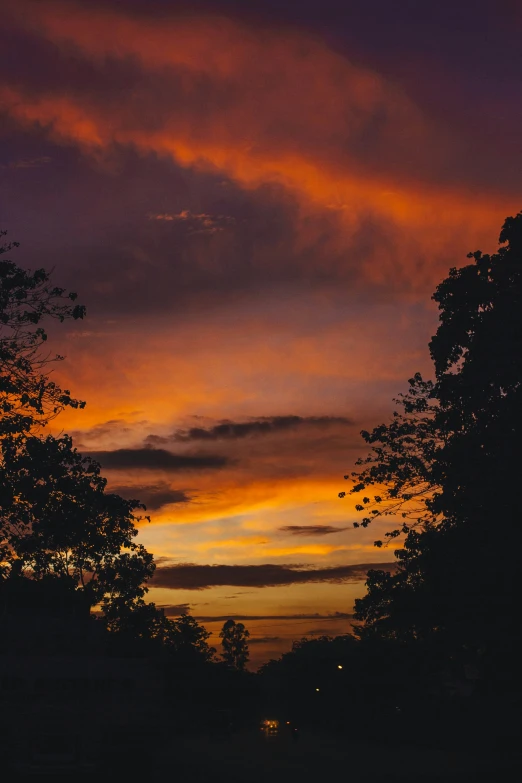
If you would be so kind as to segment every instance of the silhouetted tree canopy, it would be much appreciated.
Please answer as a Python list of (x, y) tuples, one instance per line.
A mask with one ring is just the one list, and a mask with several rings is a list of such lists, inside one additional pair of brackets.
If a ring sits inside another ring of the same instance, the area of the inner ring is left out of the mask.
[(121, 644), (129, 648), (148, 653), (162, 653), (170, 655), (179, 663), (186, 665), (208, 663), (212, 661), (216, 650), (207, 643), (211, 634), (189, 614), (184, 614), (175, 619), (166, 617), (162, 609), (157, 607), (154, 603), (146, 603), (143, 599), (139, 598), (131, 603), (115, 602), (106, 607), (104, 615), (105, 624), (108, 630), (119, 637)]
[[(146, 508), (136, 500), (127, 500), (106, 490), (106, 479), (101, 476), (99, 464), (79, 453), (68, 436), (57, 438), (44, 434), (43, 427), (65, 407), (82, 408), (84, 403), (74, 399), (49, 378), (52, 363), (64, 357), (45, 352), (47, 334), (43, 325), (50, 320), (82, 319), (86, 308), (75, 303), (77, 295), (51, 285), (50, 274), (43, 269), (28, 273), (7, 259), (0, 262), (0, 576), (5, 580), (26, 578), (62, 589), (74, 587), (88, 606), (102, 605), (105, 610), (127, 609), (142, 601), (146, 591), (145, 584), (154, 571), (153, 557), (134, 540), (137, 534), (136, 524), (142, 517), (134, 516), (134, 510)], [(0, 247), (2, 255), (16, 247), (16, 242)]]
[(401, 404), (391, 423), (361, 434), (373, 448), (369, 458), (362, 460), (351, 491), (367, 493), (357, 508), (367, 513), (360, 524), (367, 526), (374, 519), (390, 513), (400, 524), (385, 534), (392, 539), (404, 533), (404, 546), (396, 552), (398, 567), (395, 574), (376, 570), (368, 574), (367, 595), (356, 602), (356, 616), (365, 623), (365, 631), (392, 637), (435, 640), (449, 654), (500, 673), (499, 660), (504, 660), (507, 670), (514, 671), (514, 640), (519, 634), (518, 575), (521, 539), (515, 492), (519, 472), (517, 459), (522, 433), (522, 213), (505, 221), (500, 237), (502, 247), (492, 256), (477, 251), (467, 256), (473, 261), (461, 269), (454, 268), (433, 294), (440, 311), (440, 325), (429, 346), (434, 366), (434, 381), (426, 381), (418, 374), (411, 379), (409, 391), (397, 401)]
[(230, 666), (240, 671), (244, 670), (249, 657), (248, 640), (250, 633), (245, 627), (243, 623), (237, 622), (229, 618), (224, 624), (220, 633), (221, 642), (223, 650), (222, 656), (224, 661)]
[(171, 648), (178, 658), (188, 662), (210, 662), (214, 657), (216, 650), (208, 644), (208, 640), (211, 634), (189, 614), (184, 614), (175, 620), (169, 620), (169, 626), (168, 643)]
[(68, 435), (59, 438), (18, 435), (1, 438), (0, 443), (0, 541), (4, 576), (14, 572), (37, 580), (50, 575), (68, 576), (79, 586), (91, 605), (130, 604), (146, 592), (144, 585), (154, 571), (153, 559), (143, 546), (133, 541), (137, 534), (136, 523), (142, 518), (134, 516), (133, 510), (144, 507), (135, 500), (127, 500), (106, 491), (106, 479), (101, 476), (99, 464), (79, 454)]
[[(82, 319), (85, 314), (85, 307), (74, 303), (78, 296), (74, 293), (67, 293), (65, 289), (51, 285), (50, 274), (43, 269), (30, 272), (17, 267), (12, 261), (1, 259), (0, 267), (0, 433), (28, 432), (34, 424), (44, 424), (55, 416), (65, 407), (83, 407), (84, 403), (72, 398), (69, 390), (62, 389), (49, 378), (49, 365), (64, 358), (44, 351), (47, 335), (44, 326), (45, 321), (53, 320)], [(0, 245), (0, 257), (17, 246), (17, 242)], [(1, 237), (7, 232), (0, 232)]]

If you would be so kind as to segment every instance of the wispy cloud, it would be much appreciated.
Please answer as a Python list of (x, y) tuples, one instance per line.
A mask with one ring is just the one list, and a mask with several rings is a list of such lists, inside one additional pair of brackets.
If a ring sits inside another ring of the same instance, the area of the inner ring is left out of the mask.
[(175, 454), (164, 449), (144, 448), (124, 448), (111, 451), (102, 451), (86, 452), (86, 455), (100, 462), (103, 467), (109, 469), (136, 469), (165, 470), (171, 472), (222, 468), (231, 461), (226, 457), (218, 455), (197, 454), (193, 455), (185, 454)]
[(270, 644), (277, 643), (281, 641), (281, 637), (277, 636), (266, 636), (262, 637), (250, 637), (248, 642), (249, 646), (254, 645)]
[(190, 614), (191, 606), (187, 603), (184, 603), (176, 605), (158, 605), (158, 608), (163, 610), (166, 617), (178, 617), (184, 614)]
[(350, 527), (339, 527), (328, 525), (287, 525), (279, 528), (280, 532), (285, 532), (295, 536), (321, 536), (328, 535), (348, 530)]
[(215, 586), (231, 586), (262, 587), (319, 582), (330, 582), (339, 583), (364, 581), (369, 569), (391, 570), (396, 567), (394, 563), (372, 563), (336, 566), (323, 568), (308, 568), (303, 566), (270, 564), (256, 565), (200, 565), (188, 563), (160, 567), (156, 570), (152, 583), (156, 587), (177, 589), (200, 590)]
[(240, 439), (253, 436), (262, 436), (305, 427), (315, 427), (324, 428), (337, 425), (346, 426), (354, 424), (351, 419), (344, 417), (329, 416), (305, 417), (294, 415), (263, 417), (242, 422), (225, 420), (216, 425), (207, 428), (195, 427), (184, 430), (178, 430), (174, 435), (174, 440), (181, 442), (199, 441), (230, 440)]
[(185, 490), (172, 488), (166, 483), (158, 483), (153, 485), (110, 485), (110, 491), (119, 494), (128, 499), (137, 499), (144, 503), (148, 510), (157, 510), (167, 505), (185, 503), (192, 501), (191, 495)]
[(49, 164), (52, 162), (52, 158), (48, 156), (39, 156), (41, 157), (26, 158), (10, 161), (4, 164), (0, 164), (0, 169), (32, 169), (41, 167)]
[(195, 618), (202, 622), (219, 622), (231, 619), (238, 621), (299, 621), (308, 620), (321, 621), (344, 620), (349, 620), (353, 619), (353, 614), (342, 612), (334, 612), (328, 614), (312, 613), (278, 614), (280, 615), (267, 614), (263, 615), (245, 614), (204, 615), (197, 615)]
[(235, 223), (235, 218), (231, 216), (221, 215), (214, 215), (203, 213), (194, 213), (189, 210), (183, 210), (178, 213), (160, 213), (156, 214), (148, 213), (149, 220), (183, 224), (186, 228), (188, 234), (212, 234), (223, 231)]

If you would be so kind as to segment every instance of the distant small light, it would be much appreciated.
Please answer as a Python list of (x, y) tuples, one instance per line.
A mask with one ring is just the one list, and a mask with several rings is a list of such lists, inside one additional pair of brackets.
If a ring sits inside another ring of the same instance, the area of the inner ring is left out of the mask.
[(321, 690), (318, 688), (315, 689), (317, 693), (318, 692)]
[(287, 721), (286, 724), (289, 725), (290, 725), (290, 721)]
[(337, 667), (340, 671), (341, 670), (343, 669), (343, 666), (339, 664)]

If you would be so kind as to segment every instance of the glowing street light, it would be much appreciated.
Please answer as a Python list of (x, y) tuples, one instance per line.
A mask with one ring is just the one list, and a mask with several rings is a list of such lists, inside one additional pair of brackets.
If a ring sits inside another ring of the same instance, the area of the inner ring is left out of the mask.
[(315, 689), (317, 693), (318, 692), (321, 690), (318, 688)]
[(337, 668), (340, 670), (344, 669), (342, 668), (344, 667), (340, 664), (336, 666), (338, 667)]

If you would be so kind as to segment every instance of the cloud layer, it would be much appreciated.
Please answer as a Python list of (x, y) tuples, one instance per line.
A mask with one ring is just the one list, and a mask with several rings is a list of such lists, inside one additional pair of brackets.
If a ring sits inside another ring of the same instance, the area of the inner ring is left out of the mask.
[(345, 531), (350, 528), (344, 527), (338, 527), (330, 525), (287, 525), (278, 529), (282, 532), (297, 536), (320, 536), (329, 535)]
[(126, 469), (164, 470), (170, 472), (193, 470), (215, 469), (224, 467), (228, 462), (227, 458), (219, 455), (189, 454), (175, 454), (164, 449), (156, 449), (150, 448), (118, 449), (111, 451), (85, 452), (85, 455), (101, 463), (102, 467), (115, 470)]
[(231, 440), (254, 436), (274, 434), (303, 427), (314, 427), (325, 428), (334, 425), (349, 425), (353, 423), (350, 419), (343, 417), (324, 416), (316, 417), (305, 417), (293, 415), (285, 416), (264, 417), (259, 420), (243, 422), (224, 421), (209, 428), (193, 427), (187, 430), (181, 430), (175, 433), (174, 440), (182, 442), (199, 441)]
[(179, 564), (159, 567), (156, 571), (153, 580), (154, 587), (177, 589), (199, 590), (220, 585), (255, 587), (264, 587), (315, 582), (357, 582), (364, 579), (368, 570), (375, 568), (389, 570), (394, 567), (394, 563), (367, 563), (354, 565), (338, 566), (327, 568), (311, 568), (271, 564), (253, 565), (211, 565)]
[(119, 494), (128, 499), (139, 499), (141, 503), (145, 504), (148, 511), (155, 511), (167, 505), (185, 503), (191, 502), (192, 497), (187, 491), (179, 489), (173, 489), (166, 483), (162, 483), (151, 485), (140, 485), (136, 483), (129, 485), (110, 485), (110, 491), (114, 493)]

